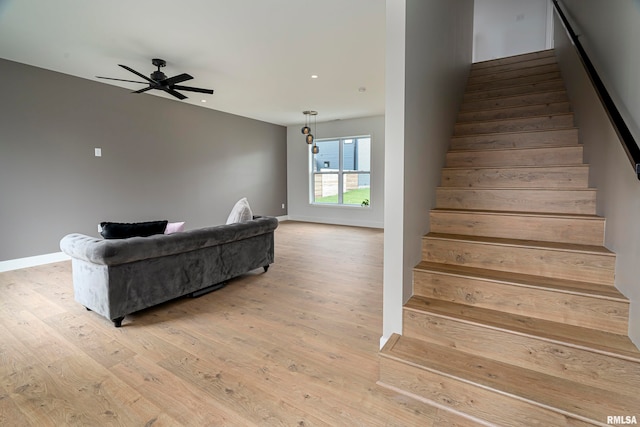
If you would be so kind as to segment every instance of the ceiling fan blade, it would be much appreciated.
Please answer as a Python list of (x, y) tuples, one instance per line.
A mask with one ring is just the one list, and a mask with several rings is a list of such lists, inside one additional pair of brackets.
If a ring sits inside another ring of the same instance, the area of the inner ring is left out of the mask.
[(143, 82), (130, 80), (121, 79), (113, 78), (108, 77), (96, 76), (96, 78), (112, 80), (128, 82), (139, 83), (143, 84), (147, 84), (147, 82)]
[(117, 64), (121, 67), (135, 74), (153, 84), (154, 84), (158, 83), (148, 77), (125, 65), (119, 64)]
[(213, 94), (215, 90), (192, 87), (187, 86), (173, 85), (172, 88), (178, 90), (188, 91), (201, 93), (212, 94)]
[(161, 88), (168, 93), (181, 100), (183, 100), (187, 98), (186, 96), (176, 91), (169, 87)]
[(159, 84), (169, 86), (189, 80), (194, 79), (191, 75), (184, 73), (173, 77), (167, 78), (159, 82)]
[(152, 86), (148, 86), (148, 87), (143, 88), (139, 90), (132, 92), (133, 93), (142, 93), (152, 89), (154, 88)]

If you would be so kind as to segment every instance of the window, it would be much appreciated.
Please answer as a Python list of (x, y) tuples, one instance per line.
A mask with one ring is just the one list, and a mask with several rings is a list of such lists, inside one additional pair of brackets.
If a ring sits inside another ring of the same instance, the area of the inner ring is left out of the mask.
[(310, 197), (311, 203), (318, 204), (346, 205), (367, 207), (370, 203), (370, 173), (371, 151), (371, 137), (367, 136), (333, 139), (317, 140), (316, 144), (319, 149), (319, 153), (311, 156), (311, 192)]

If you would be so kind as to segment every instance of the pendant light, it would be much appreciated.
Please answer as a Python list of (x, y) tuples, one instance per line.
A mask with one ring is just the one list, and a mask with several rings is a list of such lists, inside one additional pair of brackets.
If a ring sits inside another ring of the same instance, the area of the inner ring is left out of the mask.
[(310, 116), (314, 116), (314, 134), (317, 130), (317, 116), (318, 112), (311, 110), (306, 110), (302, 112), (305, 116), (305, 126), (301, 129), (301, 133), (305, 136), (305, 140), (307, 144), (312, 145), (313, 143), (312, 152), (314, 154), (319, 154), (319, 147), (315, 144), (315, 140), (314, 136), (311, 132), (310, 124)]

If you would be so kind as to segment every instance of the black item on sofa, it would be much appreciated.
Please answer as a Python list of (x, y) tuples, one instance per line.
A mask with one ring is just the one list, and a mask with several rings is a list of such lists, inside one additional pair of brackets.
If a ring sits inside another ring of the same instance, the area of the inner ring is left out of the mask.
[(101, 230), (100, 234), (106, 239), (121, 239), (133, 237), (146, 237), (157, 234), (163, 234), (168, 223), (167, 219), (159, 221), (153, 221), (134, 223), (132, 223), (100, 222)]

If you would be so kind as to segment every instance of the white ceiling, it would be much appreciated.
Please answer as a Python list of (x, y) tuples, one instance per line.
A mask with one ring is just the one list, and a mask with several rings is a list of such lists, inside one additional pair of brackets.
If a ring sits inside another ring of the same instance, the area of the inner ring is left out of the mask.
[[(213, 96), (183, 91), (189, 98), (184, 102), (282, 125), (304, 123), (303, 109), (318, 110), (318, 122), (384, 114), (385, 0), (110, 0), (0, 0), (0, 58), (6, 59), (134, 90), (145, 86), (139, 84), (98, 80), (96, 75), (135, 80), (140, 78), (117, 66), (124, 64), (146, 75), (155, 70), (151, 58), (164, 58), (168, 64), (162, 70), (168, 77), (187, 72), (195, 78), (184, 85), (215, 89)], [(175, 99), (161, 91), (154, 90), (137, 96), (161, 96)]]

